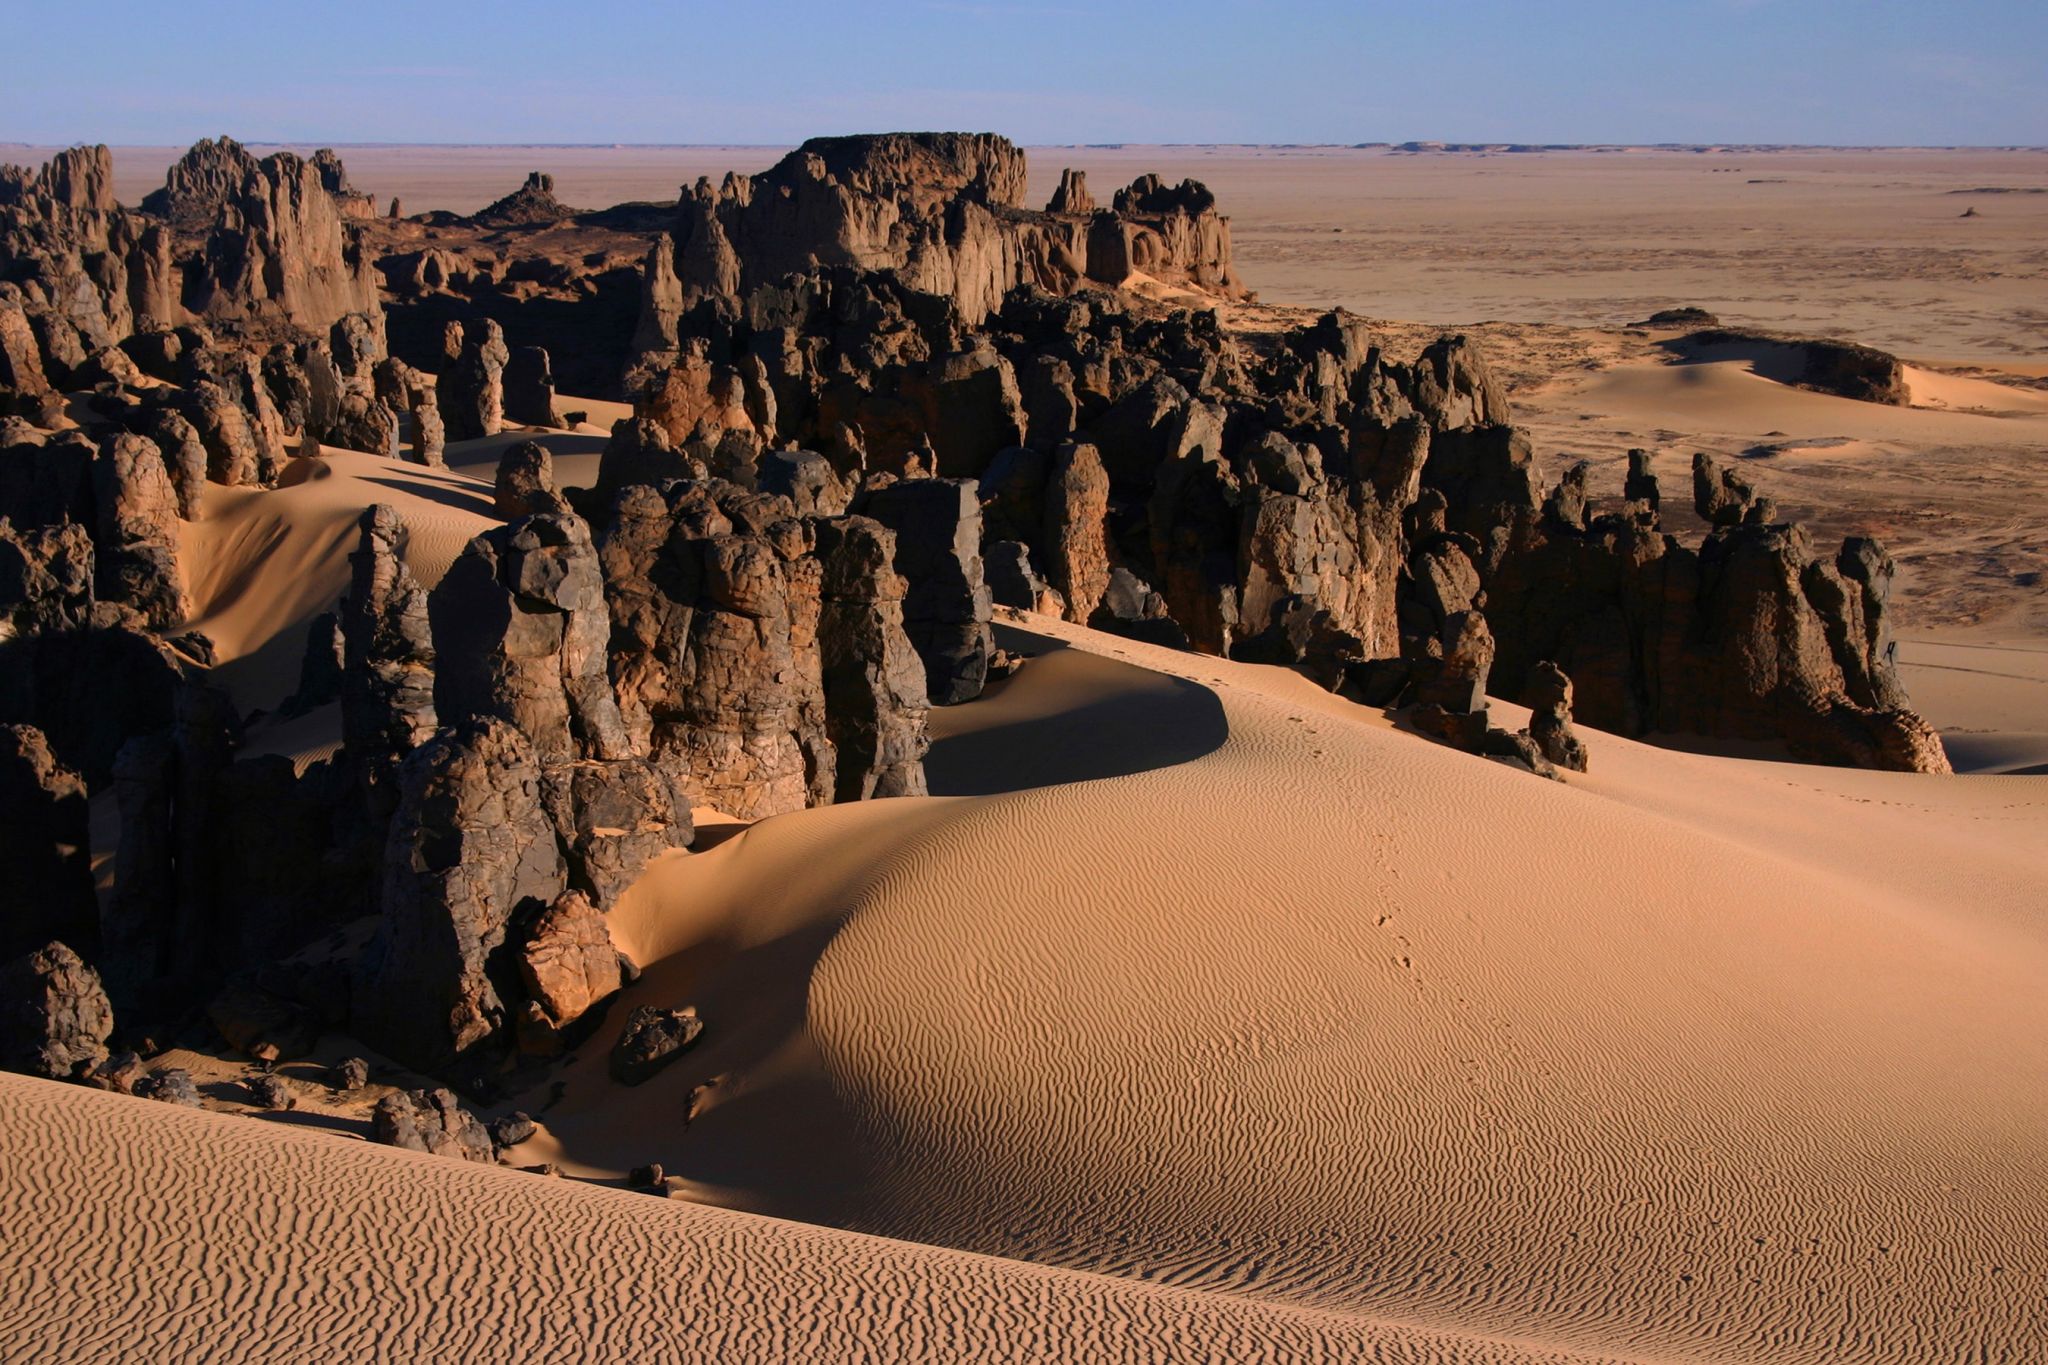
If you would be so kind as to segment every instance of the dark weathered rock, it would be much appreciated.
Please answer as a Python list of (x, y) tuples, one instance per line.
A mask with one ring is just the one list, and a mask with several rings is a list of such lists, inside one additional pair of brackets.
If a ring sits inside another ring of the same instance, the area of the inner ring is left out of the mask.
[(495, 226), (526, 226), (554, 222), (572, 215), (576, 211), (561, 204), (554, 196), (554, 181), (552, 175), (532, 171), (518, 190), (496, 201), (474, 215), (475, 221)]
[(922, 760), (929, 747), (924, 667), (902, 626), (902, 605), (907, 586), (894, 569), (895, 536), (880, 524), (862, 516), (820, 525), (818, 551), (823, 564), (823, 612), (819, 628), (827, 722), (837, 757), (836, 801), (928, 793)]
[(156, 445), (147, 438), (123, 433), (109, 437), (93, 466), (97, 508), (95, 590), (98, 599), (123, 603), (135, 609), (149, 625), (160, 630), (180, 624), (188, 614), (189, 602), (178, 558), (179, 497)]
[(834, 517), (844, 514), (854, 493), (823, 455), (811, 451), (787, 450), (767, 452), (758, 463), (758, 487), (760, 492), (789, 498), (799, 517)]
[(1055, 214), (1092, 215), (1097, 211), (1096, 202), (1087, 190), (1085, 172), (1072, 169), (1063, 169), (1059, 185), (1047, 206), (1047, 212)]
[(1020, 541), (1003, 540), (983, 543), (984, 574), (993, 605), (1063, 617), (1066, 611), (1065, 599), (1039, 576), (1032, 562), (1028, 546)]
[(155, 443), (176, 495), (178, 516), (188, 521), (202, 520), (204, 515), (203, 493), (208, 474), (208, 451), (198, 431), (187, 418), (174, 409), (165, 408), (154, 415), (148, 434)]
[[(185, 277), (185, 302), (192, 311), (207, 317), (255, 321), (281, 320), (306, 331), (325, 328), (349, 313), (381, 316), (374, 269), (354, 229), (346, 226), (344, 212), (323, 180), (323, 165), (281, 151), (251, 164), (242, 155), (224, 158), (203, 170), (208, 195), (231, 178), (234, 184), (226, 199), (232, 213), (221, 214), (210, 230), (201, 258)], [(188, 185), (200, 175), (185, 176)]]
[(522, 1111), (516, 1111), (489, 1122), (488, 1129), (493, 1145), (500, 1151), (517, 1146), (531, 1139), (538, 1130), (538, 1125), (531, 1116)]
[(257, 1107), (273, 1111), (288, 1111), (296, 1107), (297, 1097), (289, 1082), (283, 1077), (274, 1073), (264, 1073), (253, 1078), (247, 1083), (251, 1102)]
[(897, 538), (896, 567), (909, 584), (904, 603), (904, 628), (925, 663), (928, 698), (933, 705), (953, 705), (978, 697), (986, 677), (991, 638), (988, 626), (992, 606), (983, 577), (980, 556), (980, 509), (974, 480), (927, 479), (903, 481), (865, 494), (855, 502), (855, 511), (889, 527)]
[(606, 668), (610, 629), (602, 570), (586, 524), (570, 512), (532, 515), (474, 538), (431, 595), (430, 610), (436, 656), (435, 705), (444, 725), (472, 718), (499, 717), (519, 728), (543, 761), (625, 758), (632, 752)]
[(367, 509), (360, 520), (360, 546), (351, 555), (351, 589), (339, 612), (348, 663), (341, 692), (344, 748), (361, 767), (372, 788), (387, 787), (400, 760), (433, 734), (436, 727), (434, 653), (427, 594), (414, 581), (403, 557), (404, 525), (394, 508), (380, 504)]
[(547, 447), (536, 441), (523, 441), (510, 446), (501, 457), (495, 474), (494, 499), (497, 513), (509, 520), (542, 513), (567, 512), (567, 505), (556, 492), (552, 469), (552, 459)]
[(138, 1085), (135, 1092), (147, 1099), (188, 1108), (202, 1108), (202, 1098), (195, 1081), (187, 1069), (175, 1068), (158, 1068), (151, 1072), (146, 1084)]
[(487, 1128), (445, 1088), (411, 1091), (396, 1091), (378, 1100), (371, 1113), (371, 1140), (412, 1152), (495, 1165), (496, 1152)]
[(309, 623), (296, 691), (279, 706), (279, 714), (288, 717), (298, 716), (338, 701), (343, 694), (346, 665), (346, 641), (339, 615), (335, 613), (321, 613)]
[(114, 1093), (139, 1096), (147, 1088), (148, 1070), (137, 1053), (131, 1051), (112, 1054), (94, 1069), (87, 1078), (88, 1083), (99, 1089)]
[(463, 441), (496, 434), (503, 423), (503, 373), (510, 356), (500, 325), (494, 320), (482, 319), (467, 327), (460, 323), (449, 323), (437, 386), (439, 410), (448, 441)]
[(446, 730), (407, 759), (400, 777), (401, 793), (385, 853), (379, 930), (358, 971), (353, 1016), (355, 1030), (393, 1056), (423, 1067), (445, 1067), (490, 1038), (510, 1021), (489, 967), (521, 909), (551, 903), (566, 887), (566, 869), (544, 801), (541, 767), (530, 743), (513, 725), (491, 718)]
[(1055, 456), (1045, 496), (1042, 570), (1051, 586), (1063, 596), (1068, 620), (1084, 624), (1092, 617), (1108, 585), (1111, 566), (1108, 542), (1109, 480), (1097, 451), (1090, 445), (1070, 443), (1062, 446)]
[(551, 773), (550, 781), (563, 796), (555, 804), (554, 817), (568, 863), (571, 884), (590, 897), (599, 910), (609, 910), (642, 873), (649, 861), (671, 849), (689, 846), (695, 834), (689, 799), (679, 791), (678, 776), (643, 758), (625, 757), (613, 760), (581, 760)]
[[(611, 625), (611, 672), (629, 731), (660, 768), (681, 782), (687, 804), (708, 806), (748, 819), (802, 808), (811, 801), (811, 781), (825, 737), (811, 732), (803, 711), (807, 672), (800, 664), (799, 633), (792, 611), (791, 566), (770, 534), (783, 523), (734, 524), (737, 513), (750, 509), (785, 518), (788, 503), (745, 495), (727, 484), (670, 484), (666, 493), (646, 485), (629, 486), (619, 495), (601, 552)], [(793, 519), (782, 529), (801, 532)]]
[(91, 866), (88, 793), (83, 778), (55, 759), (42, 732), (29, 725), (0, 725), (0, 849), (4, 849), (9, 883), (6, 908), (0, 912), (0, 957), (10, 959), (55, 940), (93, 945), (97, 940), (99, 915)]
[(1475, 610), (1457, 612), (1445, 622), (1442, 655), (1415, 685), (1415, 697), (1420, 703), (1437, 705), (1454, 714), (1484, 713), (1487, 709), (1486, 687), (1496, 648), (1485, 617)]
[(65, 944), (55, 941), (12, 960), (0, 972), (0, 1062), (6, 1069), (56, 1079), (79, 1077), (108, 1058), (107, 1042), (114, 1028), (114, 1016), (97, 973)]
[(344, 1059), (331, 1070), (330, 1088), (345, 1093), (361, 1090), (369, 1083), (369, 1066), (365, 1059), (358, 1057), (350, 1057)]
[(1553, 663), (1546, 661), (1537, 665), (1524, 692), (1525, 699), (1531, 710), (1528, 734), (1546, 759), (1558, 767), (1584, 772), (1588, 762), (1585, 745), (1574, 732), (1571, 722), (1572, 683), (1568, 676)]
[(503, 407), (505, 420), (515, 425), (528, 426), (559, 427), (566, 425), (556, 403), (555, 386), (548, 352), (542, 347), (524, 346), (511, 349), (502, 374)]
[(235, 983), (214, 997), (207, 1007), (207, 1018), (224, 1039), (236, 1050), (257, 1061), (271, 1063), (307, 1055), (317, 1046), (320, 1035), (319, 1023), (295, 1003), (245, 981)]
[(677, 1059), (702, 1033), (703, 1025), (693, 1006), (670, 1009), (644, 1004), (633, 1010), (610, 1055), (610, 1074), (615, 1081), (630, 1086), (643, 1084)]

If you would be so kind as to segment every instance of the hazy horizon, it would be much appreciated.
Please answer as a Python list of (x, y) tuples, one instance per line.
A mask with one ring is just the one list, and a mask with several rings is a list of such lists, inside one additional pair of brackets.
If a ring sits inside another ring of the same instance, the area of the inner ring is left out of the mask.
[(781, 146), (818, 134), (904, 128), (997, 129), (1024, 145), (1345, 145), (1416, 140), (1530, 144), (2006, 147), (2048, 145), (2048, 8), (2021, 0), (1974, 0), (1938, 7), (1907, 0), (1709, 0), (1681, 9), (1596, 0), (1546, 8), (1483, 0), (1448, 15), (1404, 6), (1296, 0), (1279, 3), (1136, 4), (1098, 11), (1066, 3), (936, 0), (852, 8), (805, 0), (750, 10), (680, 4), (657, 13), (598, 2), (571, 16), (538, 0), (425, 8), (368, 0), (309, 41), (298, 9), (235, 1), (173, 8), (120, 4), (81, 50), (74, 29), (56, 21), (15, 23), (11, 80), (0, 94), (0, 142), (169, 146), (227, 132), (255, 143), (338, 145)]

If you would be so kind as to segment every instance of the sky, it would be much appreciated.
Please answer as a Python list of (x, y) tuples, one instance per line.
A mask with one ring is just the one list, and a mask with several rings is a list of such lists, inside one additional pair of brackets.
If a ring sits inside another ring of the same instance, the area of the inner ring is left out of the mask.
[(250, 142), (789, 144), (815, 134), (937, 128), (1001, 132), (1022, 143), (1464, 141), (2048, 145), (2048, 0), (1305, 0), (1053, 0), (627, 2), (623, 0), (501, 0), (495, 4), (101, 1), (91, 6), (0, 0), (0, 142), (179, 145), (222, 132)]

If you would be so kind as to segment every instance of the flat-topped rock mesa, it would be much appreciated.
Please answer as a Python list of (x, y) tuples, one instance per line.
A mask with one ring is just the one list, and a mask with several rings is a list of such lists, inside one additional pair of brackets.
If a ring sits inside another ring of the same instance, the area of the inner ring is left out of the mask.
[(965, 320), (978, 324), (1012, 288), (1028, 284), (1062, 294), (1087, 281), (1115, 288), (1141, 275), (1226, 298), (1242, 292), (1232, 266), (1229, 227), (1206, 189), (1191, 181), (1171, 190), (1149, 175), (1118, 194), (1112, 210), (1097, 209), (1079, 173), (1069, 172), (1046, 210), (1025, 206), (1026, 163), (1023, 150), (994, 134), (892, 133), (811, 139), (761, 175), (729, 175), (715, 188), (704, 178), (681, 197), (674, 233), (675, 303), (683, 308), (706, 296), (738, 297), (786, 275), (832, 266), (895, 270), (911, 288), (952, 298)]

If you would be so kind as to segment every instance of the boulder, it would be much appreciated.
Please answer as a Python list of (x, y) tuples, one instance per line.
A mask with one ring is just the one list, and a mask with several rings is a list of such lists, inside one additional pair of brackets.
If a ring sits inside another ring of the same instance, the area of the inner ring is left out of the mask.
[(536, 441), (522, 441), (508, 447), (500, 459), (495, 475), (494, 502), (499, 515), (509, 520), (546, 512), (567, 512), (567, 505), (555, 490), (551, 456), (547, 447)]
[(562, 1031), (619, 990), (622, 982), (619, 954), (612, 944), (605, 918), (583, 893), (573, 890), (557, 898), (540, 916), (529, 931), (517, 958), (519, 977), (528, 998), (519, 1021), (520, 1045), (526, 1051), (548, 1053), (559, 1049)]
[(55, 941), (12, 960), (0, 972), (0, 1064), (9, 1070), (55, 1079), (77, 1078), (108, 1059), (107, 1041), (114, 1028), (114, 1016), (97, 973), (65, 944)]
[(438, 1088), (409, 1091), (395, 1091), (377, 1100), (371, 1115), (371, 1138), (375, 1142), (425, 1154), (494, 1165), (497, 1155), (488, 1130), (448, 1089)]
[(1587, 771), (1587, 750), (1573, 730), (1571, 720), (1572, 683), (1568, 676), (1552, 662), (1544, 661), (1537, 665), (1524, 692), (1524, 699), (1531, 709), (1528, 733), (1545, 759), (1556, 766), (1580, 772)]
[(673, 1062), (698, 1039), (704, 1027), (694, 1007), (666, 1008), (643, 1004), (633, 1010), (610, 1055), (609, 1068), (613, 1080), (630, 1087), (643, 1084)]

